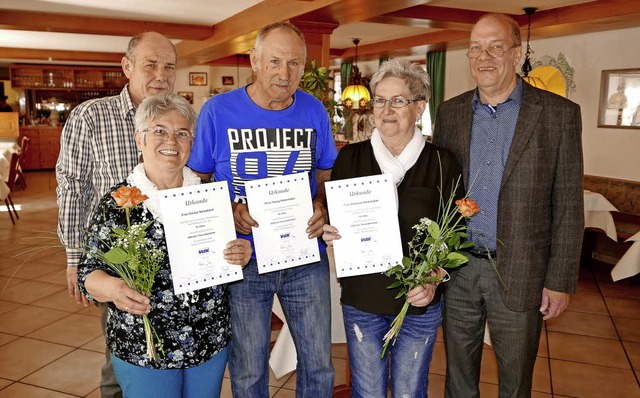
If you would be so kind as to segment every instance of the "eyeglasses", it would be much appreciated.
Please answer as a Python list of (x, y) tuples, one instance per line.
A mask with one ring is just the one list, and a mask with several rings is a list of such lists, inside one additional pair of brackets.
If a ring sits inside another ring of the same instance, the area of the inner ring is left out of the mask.
[(505, 50), (502, 45), (498, 44), (494, 44), (496, 45), (491, 45), (488, 49), (484, 49), (479, 46), (472, 46), (466, 54), (469, 59), (476, 59), (481, 56), (482, 52), (486, 51), (489, 56), (493, 58), (499, 58), (503, 56), (506, 52), (518, 45), (515, 44)]
[(387, 100), (379, 97), (374, 97), (370, 102), (371, 107), (376, 108), (383, 108), (388, 101), (391, 107), (396, 108), (401, 108), (405, 107), (411, 103), (421, 101), (421, 99), (407, 99), (400, 97), (395, 97)]
[(153, 136), (160, 139), (167, 140), (172, 133), (174, 137), (177, 141), (186, 142), (190, 141), (193, 137), (190, 131), (186, 130), (178, 130), (172, 132), (162, 127), (154, 127), (141, 130), (145, 133), (152, 132)]

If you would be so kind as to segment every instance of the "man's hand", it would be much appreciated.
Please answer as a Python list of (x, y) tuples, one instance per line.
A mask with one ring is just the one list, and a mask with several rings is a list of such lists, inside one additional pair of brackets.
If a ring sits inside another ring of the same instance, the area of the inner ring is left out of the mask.
[(562, 292), (553, 291), (543, 287), (542, 297), (542, 301), (540, 311), (543, 315), (543, 320), (547, 320), (558, 316), (565, 310), (569, 303), (570, 294)]
[(241, 203), (231, 202), (232, 204), (235, 227), (237, 232), (243, 235), (248, 235), (252, 233), (251, 227), (259, 227), (258, 223), (253, 219), (249, 213), (247, 205)]
[(66, 272), (67, 276), (68, 290), (69, 296), (74, 299), (78, 304), (82, 304), (84, 307), (88, 307), (90, 305), (90, 301), (83, 295), (79, 289), (77, 280), (78, 276), (77, 271), (77, 267), (73, 266), (68, 266)]
[(323, 232), (323, 226), (328, 222), (327, 216), (327, 212), (323, 204), (317, 201), (313, 201), (313, 209), (314, 211), (312, 217), (309, 219), (308, 224), (309, 227), (305, 230), (308, 234), (309, 239), (313, 239), (321, 236)]

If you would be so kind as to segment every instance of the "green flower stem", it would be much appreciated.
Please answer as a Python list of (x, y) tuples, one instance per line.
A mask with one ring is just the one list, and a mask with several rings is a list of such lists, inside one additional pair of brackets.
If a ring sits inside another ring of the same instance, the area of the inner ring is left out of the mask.
[(384, 358), (387, 349), (390, 343), (395, 344), (396, 339), (402, 325), (407, 312), (409, 307), (409, 304), (406, 300), (400, 312), (394, 319), (391, 324), (390, 330), (385, 334), (384, 339), (384, 344), (381, 356), (381, 358)]
[[(434, 243), (430, 244), (427, 249), (426, 260), (422, 260), (414, 281), (409, 283), (403, 282), (407, 289), (407, 292), (416, 287), (423, 284), (424, 274), (433, 272), (437, 264), (431, 264), (429, 260), (433, 258), (437, 251), (447, 239), (451, 233), (455, 231), (464, 216), (461, 214), (455, 222), (452, 227), (446, 229), (446, 233), (443, 234), (442, 231)], [(399, 333), (405, 317), (408, 311), (410, 305), (406, 300), (406, 291), (403, 295), (405, 299), (404, 305), (399, 313), (394, 319), (391, 324), (390, 330), (386, 333), (383, 339), (384, 343), (381, 358), (384, 357), (390, 343), (394, 344)], [(418, 250), (410, 252), (411, 264), (415, 264), (418, 257), (425, 245), (423, 240), (418, 249)], [(447, 225), (446, 221), (454, 215), (450, 213), (444, 220), (443, 225)], [(425, 233), (429, 233), (427, 230)]]
[(143, 319), (147, 352), (150, 358), (157, 362), (158, 356), (156, 349), (154, 339), (159, 346), (162, 356), (165, 356), (162, 343), (155, 329), (151, 323), (147, 315), (142, 315)]
[(129, 209), (130, 208), (126, 207), (123, 209), (125, 210), (125, 214), (127, 223), (127, 229), (130, 229), (130, 222)]

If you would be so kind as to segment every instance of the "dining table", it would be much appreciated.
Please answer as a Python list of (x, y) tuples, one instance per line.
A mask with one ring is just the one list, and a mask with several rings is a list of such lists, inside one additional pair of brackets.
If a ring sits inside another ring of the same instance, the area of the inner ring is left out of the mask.
[(640, 231), (625, 240), (625, 243), (631, 243), (631, 246), (627, 249), (625, 253), (616, 264), (612, 270), (611, 275), (614, 282), (626, 278), (640, 274)]
[(4, 182), (7, 180), (9, 174), (10, 162), (12, 154), (20, 152), (20, 148), (15, 140), (8, 140), (6, 141), (0, 141), (0, 180)]
[(585, 228), (589, 227), (603, 230), (610, 239), (617, 242), (617, 232), (611, 211), (617, 212), (619, 210), (605, 198), (602, 194), (585, 190), (584, 191), (584, 206)]

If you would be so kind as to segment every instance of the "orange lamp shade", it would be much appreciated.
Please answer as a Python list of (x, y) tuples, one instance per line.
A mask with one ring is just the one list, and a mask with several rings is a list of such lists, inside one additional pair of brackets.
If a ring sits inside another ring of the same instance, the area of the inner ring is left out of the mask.
[(342, 101), (346, 108), (357, 109), (364, 108), (368, 107), (371, 98), (369, 92), (365, 86), (361, 85), (350, 85), (345, 88), (342, 94)]

